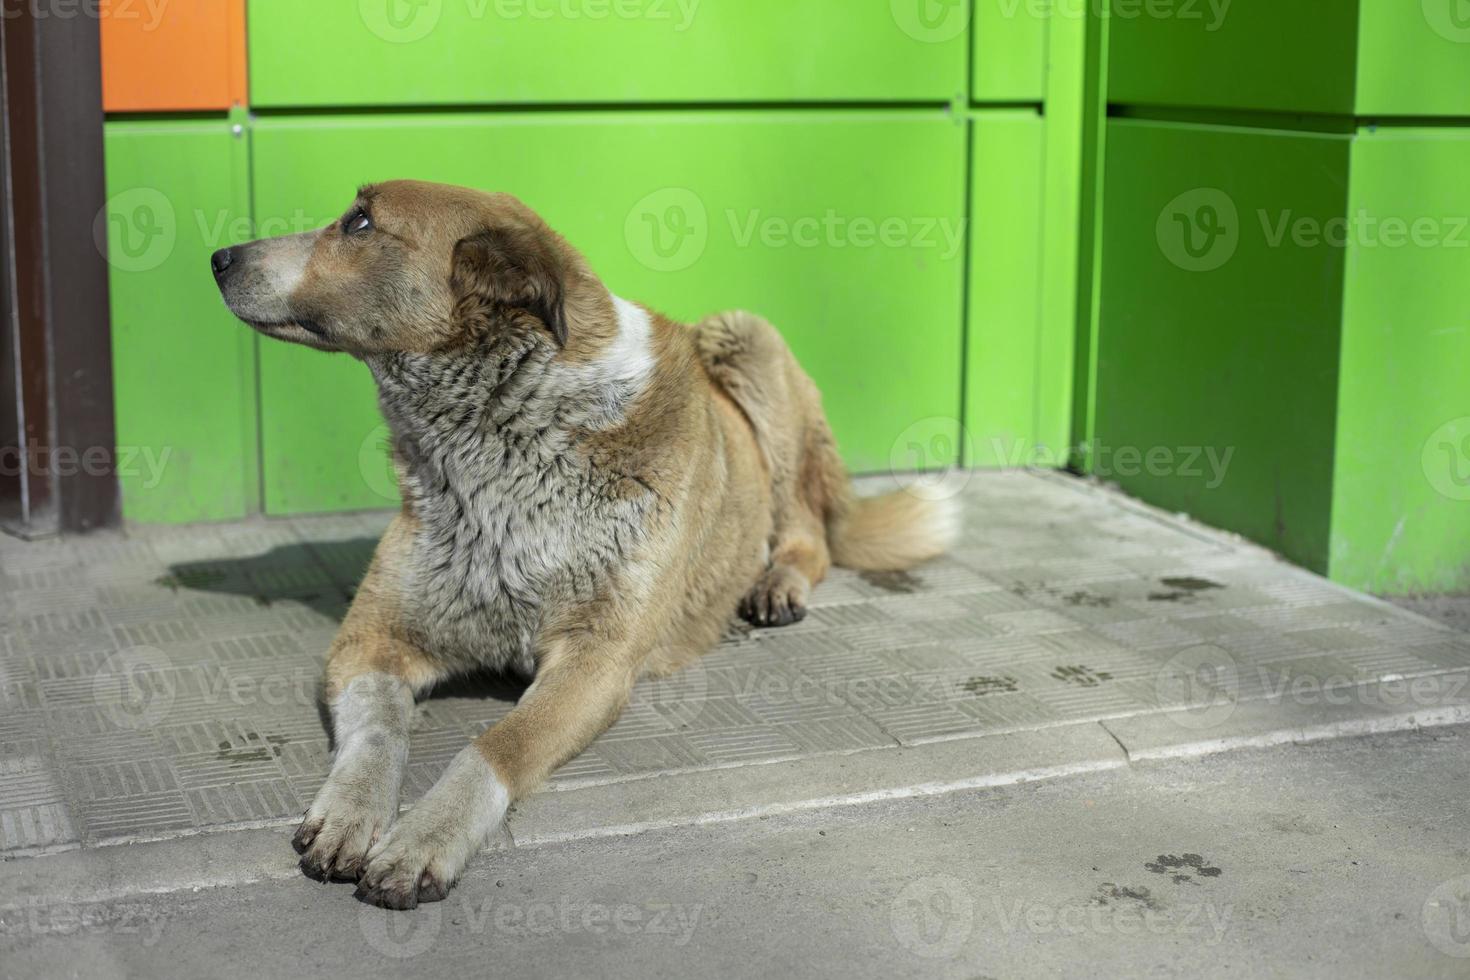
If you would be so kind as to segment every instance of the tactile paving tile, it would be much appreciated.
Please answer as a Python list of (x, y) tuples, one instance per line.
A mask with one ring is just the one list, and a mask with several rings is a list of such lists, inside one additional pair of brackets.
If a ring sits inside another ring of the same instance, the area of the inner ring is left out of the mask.
[[(746, 765), (1126, 716), (1179, 706), (1179, 692), (1161, 681), (1174, 657), (1202, 651), (1233, 666), (1233, 690), (1240, 699), (1269, 699), (1302, 679), (1324, 684), (1440, 674), (1470, 668), (1470, 638), (1292, 569), (1258, 549), (1171, 518), (1114, 493), (1057, 474), (972, 473), (962, 493), (967, 521), (955, 552), (910, 573), (835, 573), (816, 591), (808, 618), (791, 628), (759, 631), (734, 623), (721, 646), (681, 674), (640, 684), (624, 714), (606, 734), (553, 777), (553, 788), (634, 779), (673, 771)], [(391, 513), (373, 513), (182, 528), (139, 528), (56, 542), (0, 541), (0, 853), (22, 853), (294, 820), (325, 779), (331, 756), (319, 694), (321, 658)], [(417, 709), (403, 799), (420, 796), (468, 740), (509, 713), (524, 682), (485, 678), (446, 685)]]

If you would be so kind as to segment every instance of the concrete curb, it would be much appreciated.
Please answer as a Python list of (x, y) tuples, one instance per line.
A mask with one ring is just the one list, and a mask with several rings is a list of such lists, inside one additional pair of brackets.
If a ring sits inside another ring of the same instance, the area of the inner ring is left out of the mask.
[(808, 810), (924, 796), (992, 786), (1001, 786), (1126, 766), (1127, 760), (1115, 739), (1094, 721), (1060, 727), (801, 759), (793, 762), (672, 774), (662, 777), (534, 795), (519, 806), (510, 827), (517, 846), (532, 846), (745, 819)]
[[(1204, 732), (1166, 713), (1102, 721), (750, 766), (673, 774), (639, 780), (539, 792), (516, 807), (507, 826), (487, 850), (528, 849), (565, 843), (1002, 786), (1126, 768), (1138, 763), (1470, 722), (1470, 698), (1459, 695), (1394, 711), (1378, 705), (1376, 685), (1361, 685), (1347, 704), (1294, 705), (1288, 714), (1277, 701), (1242, 702), (1227, 719)], [(203, 888), (234, 887), (301, 876), (290, 842), (291, 825), (230, 830), (12, 859), (4, 862), (0, 911), (63, 905), (86, 905)]]

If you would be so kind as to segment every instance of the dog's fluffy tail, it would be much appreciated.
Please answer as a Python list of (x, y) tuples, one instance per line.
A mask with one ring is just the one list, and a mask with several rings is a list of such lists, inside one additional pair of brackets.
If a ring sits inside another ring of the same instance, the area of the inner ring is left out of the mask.
[(858, 497), (850, 487), (845, 487), (828, 518), (828, 541), (833, 563), (851, 569), (877, 571), (902, 571), (942, 554), (954, 543), (960, 531), (960, 510), (956, 499), (927, 499), (905, 489), (873, 497)]

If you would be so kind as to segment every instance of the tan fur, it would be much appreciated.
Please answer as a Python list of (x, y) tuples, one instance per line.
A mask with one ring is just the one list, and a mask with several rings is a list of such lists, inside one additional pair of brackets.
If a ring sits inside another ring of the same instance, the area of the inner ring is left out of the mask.
[[(474, 742), (489, 780), (499, 780), (512, 800), (529, 792), (613, 722), (639, 676), (673, 671), (714, 646), (737, 608), (756, 623), (779, 626), (804, 616), (809, 593), (835, 562), (862, 568), (903, 568), (941, 552), (951, 531), (941, 508), (901, 493), (866, 501), (854, 497), (814, 386), (775, 329), (754, 314), (722, 313), (691, 329), (649, 313), (651, 369), (636, 392), (607, 394), (611, 421), (566, 422), (564, 462), (602, 513), (641, 515), (616, 534), (617, 560), (571, 555), (580, 593), (545, 595), (531, 652), (536, 680), (513, 710)], [(514, 198), (413, 182), (395, 182), (365, 189), (353, 207), (371, 215), (372, 232), (350, 233), (347, 220), (306, 238), (244, 245), (219, 285), (233, 311), (268, 335), (360, 357), (375, 371), (391, 421), (420, 402), (407, 368), (440, 365), (447, 385), (481, 370), (467, 352), (502, 344), (543, 366), (542, 388), (615, 359), (620, 329), (612, 297), (577, 252)], [(327, 694), (332, 701), (363, 677), (388, 690), (356, 724), (372, 727), (361, 743), (399, 738), (392, 683), (421, 694), (439, 679), (477, 665), (464, 659), (462, 634), (442, 636), (423, 606), (424, 571), (439, 560), (422, 552), (432, 535), (424, 479), (404, 483), (405, 509), (386, 533), (327, 659)], [(477, 842), (438, 847), (453, 817), (432, 809), (461, 805), (467, 761), (419, 803), (424, 819), (402, 821), (383, 836), (342, 788), (370, 785), (397, 798), (393, 766), (334, 772), (296, 839), (308, 871), (322, 876), (356, 878), (369, 900), (398, 908), (443, 896), (461, 870), (454, 855)], [(497, 629), (504, 624), (485, 620), (485, 664), (511, 666), (517, 662)], [(476, 508), (474, 483), (453, 491), (468, 520)], [(410, 443), (400, 455), (405, 475), (423, 452)], [(303, 271), (282, 256), (310, 254)], [(534, 542), (505, 539), (523, 551)], [(484, 564), (470, 555), (470, 575)]]

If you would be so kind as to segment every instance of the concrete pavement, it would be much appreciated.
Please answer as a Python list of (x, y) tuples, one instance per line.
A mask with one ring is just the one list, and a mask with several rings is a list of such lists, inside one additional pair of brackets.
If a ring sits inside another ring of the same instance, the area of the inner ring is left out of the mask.
[[(323, 885), (297, 876), (283, 857), (253, 883), (27, 904), (0, 912), (0, 977), (323, 976), (716, 977), (1217, 977), (1284, 976), (1354, 978), (1470, 976), (1470, 780), (1470, 727), (1453, 726), (1154, 762), (1046, 781), (499, 851), (480, 861), (449, 900), (408, 913), (389, 913), (354, 902), (348, 885)], [(137, 866), (166, 863), (190, 845), (218, 855), (237, 848), (280, 855), (287, 838), (277, 831), (239, 831), (129, 846)]]

